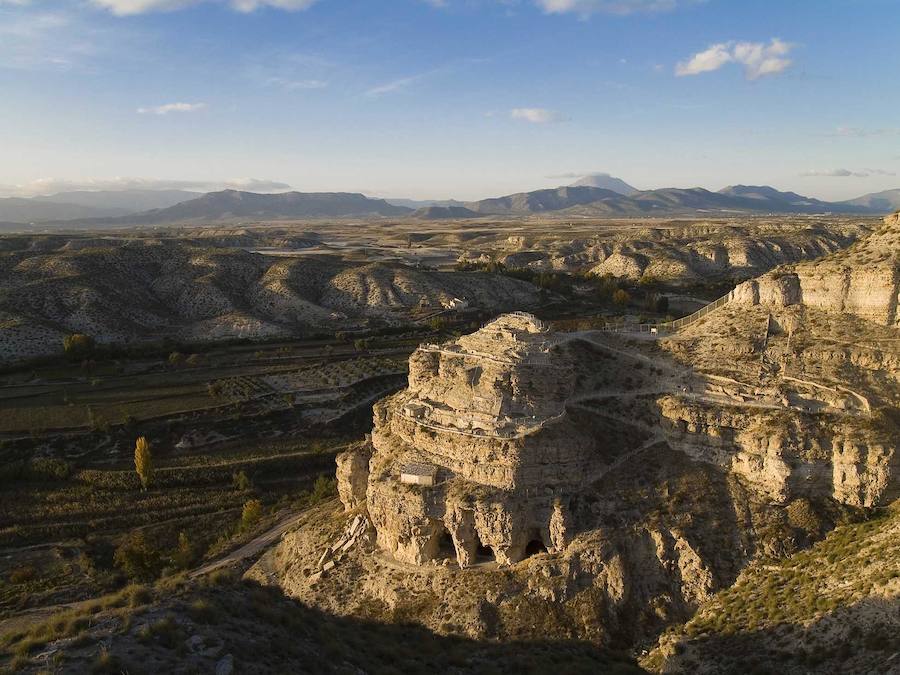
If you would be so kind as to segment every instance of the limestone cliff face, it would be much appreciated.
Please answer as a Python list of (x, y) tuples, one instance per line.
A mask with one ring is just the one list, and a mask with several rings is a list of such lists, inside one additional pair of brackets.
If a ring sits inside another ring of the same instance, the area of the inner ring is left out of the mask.
[(752, 305), (759, 304), (779, 307), (800, 304), (829, 311), (853, 314), (882, 325), (893, 326), (900, 324), (897, 311), (900, 292), (900, 225), (897, 214), (886, 219), (883, 227), (846, 250), (814, 262), (780, 268), (761, 277), (740, 284), (735, 290), (735, 301), (741, 304)]
[(711, 462), (740, 477), (759, 495), (780, 505), (798, 498), (820, 498), (829, 494), (838, 502), (856, 507), (872, 507), (887, 503), (900, 496), (900, 458), (895, 440), (863, 433), (856, 425), (840, 422), (834, 425), (816, 424), (802, 417), (764, 410), (730, 409), (670, 396), (658, 400), (663, 425), (670, 445), (698, 460)]

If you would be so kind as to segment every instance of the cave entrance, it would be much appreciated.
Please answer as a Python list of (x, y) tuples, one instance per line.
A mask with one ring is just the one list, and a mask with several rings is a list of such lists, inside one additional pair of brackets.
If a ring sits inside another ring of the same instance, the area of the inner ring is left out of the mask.
[(479, 537), (475, 553), (475, 562), (480, 563), (495, 562), (496, 558), (492, 548), (484, 544)]
[(443, 559), (450, 558), (455, 560), (457, 556), (455, 545), (451, 533), (444, 527), (439, 537), (437, 555), (437, 559)]
[(541, 539), (533, 539), (527, 543), (524, 553), (525, 558), (544, 553), (547, 553), (547, 548)]

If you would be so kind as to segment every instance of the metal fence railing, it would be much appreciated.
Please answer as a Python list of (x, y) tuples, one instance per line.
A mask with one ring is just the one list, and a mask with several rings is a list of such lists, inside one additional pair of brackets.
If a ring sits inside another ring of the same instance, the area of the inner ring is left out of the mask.
[(613, 322), (604, 324), (601, 330), (615, 332), (659, 334), (671, 333), (694, 323), (705, 316), (728, 303), (734, 296), (735, 291), (731, 290), (727, 294), (708, 304), (690, 315), (671, 321), (651, 323), (639, 323)]

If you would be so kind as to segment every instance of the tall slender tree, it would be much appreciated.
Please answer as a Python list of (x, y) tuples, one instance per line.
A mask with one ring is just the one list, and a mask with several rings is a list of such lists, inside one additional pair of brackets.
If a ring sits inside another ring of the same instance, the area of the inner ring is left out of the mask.
[(149, 441), (143, 435), (136, 440), (134, 459), (136, 471), (140, 479), (143, 491), (146, 491), (152, 480), (153, 469), (152, 458)]

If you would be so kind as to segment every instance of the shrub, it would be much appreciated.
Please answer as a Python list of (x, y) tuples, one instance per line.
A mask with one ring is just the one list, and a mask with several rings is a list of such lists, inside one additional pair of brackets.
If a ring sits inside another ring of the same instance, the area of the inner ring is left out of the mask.
[(262, 504), (258, 499), (251, 499), (243, 505), (240, 524), (240, 530), (245, 531), (251, 529), (261, 518), (263, 509)]
[(65, 461), (60, 459), (46, 458), (35, 458), (29, 463), (26, 470), (27, 477), (34, 480), (38, 480), (57, 481), (66, 479), (71, 474), (71, 466)]
[(9, 575), (9, 582), (12, 584), (19, 584), (26, 583), (33, 580), (37, 575), (37, 571), (31, 564), (15, 568)]
[(428, 324), (431, 329), (435, 331), (441, 331), (446, 329), (448, 325), (448, 321), (445, 317), (437, 316), (429, 319)]
[(819, 535), (824, 526), (821, 519), (814, 509), (808, 499), (802, 498), (795, 499), (788, 505), (786, 510), (789, 524), (793, 527), (800, 530), (809, 537), (814, 537)]
[(137, 530), (128, 535), (115, 550), (113, 558), (114, 563), (125, 575), (134, 580), (149, 581), (155, 579), (160, 573), (162, 566), (162, 559), (160, 553), (147, 541), (143, 531)]
[(189, 539), (186, 533), (183, 531), (178, 534), (178, 543), (172, 555), (173, 564), (181, 569), (186, 569), (190, 567), (194, 561), (195, 557), (195, 553), (194, 548)]
[(148, 603), (153, 599), (152, 591), (147, 586), (136, 584), (131, 584), (125, 588), (122, 592), (123, 599), (126, 599), (129, 607), (135, 608)]
[(66, 336), (63, 341), (63, 346), (65, 354), (72, 357), (82, 357), (89, 354), (93, 351), (95, 344), (93, 338), (87, 335), (79, 333), (75, 333)]
[(242, 491), (249, 491), (253, 486), (251, 481), (243, 469), (232, 474), (232, 484), (235, 490)]
[(336, 495), (336, 480), (325, 475), (320, 475), (315, 482), (313, 488), (311, 495), (311, 499), (312, 503), (317, 503)]
[(118, 658), (110, 652), (107, 647), (102, 645), (91, 667), (91, 672), (98, 674), (113, 674), (125, 672)]
[(177, 622), (172, 616), (167, 616), (145, 627), (138, 636), (141, 641), (148, 642), (154, 640), (166, 648), (173, 649), (182, 642), (183, 636), (182, 631)]
[(629, 303), (631, 299), (629, 294), (624, 289), (618, 289), (613, 293), (612, 298), (613, 302), (617, 305), (621, 306), (625, 306)]
[(187, 608), (187, 612), (191, 619), (198, 623), (216, 623), (219, 619), (219, 614), (216, 608), (206, 599), (200, 598), (191, 603)]

